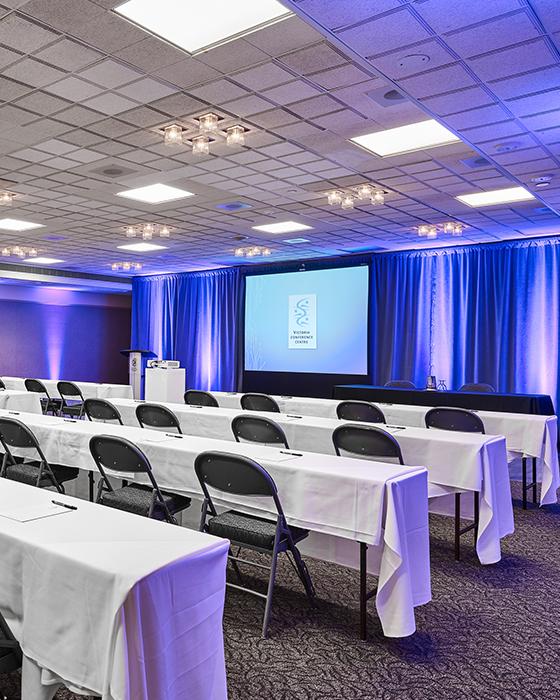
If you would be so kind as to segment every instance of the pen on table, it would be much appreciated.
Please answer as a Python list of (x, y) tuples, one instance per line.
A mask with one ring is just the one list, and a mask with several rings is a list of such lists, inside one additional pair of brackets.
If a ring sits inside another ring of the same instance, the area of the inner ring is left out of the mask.
[(386, 426), (387, 428), (400, 429), (404, 429), (407, 427), (405, 426), (387, 425)]
[(183, 438), (183, 435), (175, 434), (169, 434), (168, 433), (164, 434), (168, 437), (171, 437), (181, 439)]
[(55, 500), (51, 500), (52, 504), (66, 508), (70, 510), (78, 510), (77, 506), (72, 505), (61, 502)]
[(303, 416), (288, 414), (286, 414), (286, 417), (301, 419), (302, 417)]
[(283, 454), (295, 456), (303, 456), (303, 454), (302, 453), (292, 452), (290, 451), (280, 450), (280, 453)]

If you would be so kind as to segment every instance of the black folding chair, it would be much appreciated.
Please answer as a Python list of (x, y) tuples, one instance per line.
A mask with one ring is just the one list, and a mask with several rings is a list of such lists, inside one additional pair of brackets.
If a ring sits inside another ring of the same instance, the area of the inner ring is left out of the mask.
[(105, 399), (89, 398), (84, 401), (84, 413), (90, 421), (109, 422), (117, 422), (121, 425), (123, 425), (122, 418), (117, 408), (111, 403)]
[(43, 413), (47, 413), (50, 411), (53, 415), (57, 415), (62, 404), (62, 400), (57, 398), (52, 398), (49, 394), (44, 384), (40, 380), (28, 378), (24, 380), (24, 384), (27, 391), (40, 394), (42, 395), (40, 399)]
[(239, 415), (234, 418), (231, 425), (234, 436), (237, 442), (243, 440), (257, 443), (274, 445), (278, 444), (288, 449), (289, 447), (286, 436), (282, 428), (274, 422), (264, 417), (255, 416)]
[(17, 670), (21, 667), (22, 661), (22, 652), (18, 642), (15, 639), (10, 629), (1, 613), (0, 614), (0, 674), (6, 674)]
[(57, 384), (57, 389), (61, 397), (62, 401), (59, 411), (61, 415), (68, 415), (71, 417), (81, 418), (84, 410), (84, 398), (80, 389), (75, 383), (67, 381), (59, 381)]
[[(42, 488), (55, 487), (59, 493), (64, 493), (64, 483), (78, 478), (79, 469), (62, 465), (51, 465), (47, 460), (33, 432), (22, 422), (14, 418), (0, 417), (0, 439), (4, 452), (0, 476), (8, 479)], [(14, 457), (10, 448), (24, 448), (35, 451), (39, 459), (19, 458)]]
[(351, 400), (340, 402), (336, 408), (338, 418), (345, 420), (366, 422), (373, 423), (386, 423), (385, 417), (382, 411), (375, 405), (365, 401)]
[[(348, 425), (338, 426), (333, 432), (332, 438), (336, 454), (340, 456), (342, 451), (363, 457), (375, 457), (380, 458), (384, 461), (392, 460), (399, 464), (404, 464), (401, 449), (396, 439), (384, 430), (374, 426), (354, 425)], [(367, 636), (367, 602), (376, 595), (377, 587), (367, 592), (367, 556), (368, 544), (359, 541), (360, 553), (360, 636), (365, 640)]]
[(255, 393), (247, 393), (242, 395), (240, 399), (241, 409), (246, 410), (281, 413), (280, 409), (276, 401), (271, 397), (265, 394)]
[(495, 393), (496, 389), (492, 385), (485, 383), (466, 383), (459, 388), (459, 392), (472, 392), (491, 393)]
[(0, 378), (0, 390), (5, 390), (6, 388), (6, 386), (3, 380), (3, 379)]
[[(464, 409), (456, 408), (436, 407), (428, 411), (425, 415), (425, 423), (427, 428), (435, 428), (445, 430), (485, 434), (483, 421), (474, 413)], [(461, 514), (461, 498), (462, 492), (455, 492), (455, 560), (460, 561), (460, 539), (462, 535), (472, 530), (474, 531), (474, 540), (475, 548), (478, 535), (479, 521), (479, 492), (473, 492), (473, 501), (474, 519), (472, 523), (462, 529), (460, 524)]]
[(136, 406), (136, 416), (139, 423), (142, 428), (146, 427), (150, 428), (165, 429), (175, 429), (178, 433), (182, 433), (179, 421), (174, 413), (166, 407), (157, 404), (143, 403)]
[[(150, 462), (142, 451), (130, 441), (120, 437), (108, 435), (99, 435), (91, 438), (89, 448), (100, 474), (96, 502), (106, 506), (174, 524), (178, 524), (174, 515), (190, 506), (191, 502), (190, 498), (162, 491), (159, 487), (154, 476)], [(131, 484), (115, 489), (108, 478), (106, 469), (128, 474), (144, 474), (149, 478), (150, 485)]]
[(216, 399), (211, 393), (199, 390), (187, 390), (184, 395), (184, 400), (185, 404), (212, 407), (219, 407), (218, 401)]
[[(308, 530), (289, 526), (286, 521), (274, 481), (265, 469), (247, 457), (221, 452), (204, 452), (195, 459), (195, 471), (204, 494), (200, 530), (229, 540), (234, 546), (272, 555), (271, 568), (229, 554), (241, 584), (242, 580), (236, 563), (240, 562), (270, 571), (266, 595), (243, 586), (231, 583), (227, 585), (253, 594), (266, 600), (262, 631), (262, 636), (266, 638), (271, 609), (278, 555), (283, 552), (292, 554), (295, 563), (294, 567), (311, 602), (314, 603), (315, 592), (306, 566), (296, 545), (308, 536)], [(209, 492), (209, 488), (237, 496), (268, 498), (273, 500), (277, 515), (275, 521), (230, 510), (218, 515)]]
[(386, 387), (401, 388), (414, 390), (416, 387), (413, 382), (406, 380), (391, 380), (386, 382), (384, 386)]

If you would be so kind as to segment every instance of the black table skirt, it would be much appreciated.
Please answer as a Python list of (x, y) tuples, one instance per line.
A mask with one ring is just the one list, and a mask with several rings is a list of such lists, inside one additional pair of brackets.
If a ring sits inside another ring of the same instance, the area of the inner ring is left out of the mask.
[(542, 415), (554, 415), (554, 409), (551, 397), (546, 395), (482, 393), (475, 392), (437, 391), (403, 389), (399, 388), (380, 387), (371, 385), (336, 385), (333, 391), (333, 398), (342, 400), (353, 399), (373, 402), (428, 406), (442, 406), (481, 410)]

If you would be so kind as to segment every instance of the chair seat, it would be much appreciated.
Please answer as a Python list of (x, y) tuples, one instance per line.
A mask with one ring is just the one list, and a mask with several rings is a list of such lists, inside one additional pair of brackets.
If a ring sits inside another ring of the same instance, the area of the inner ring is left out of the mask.
[[(231, 540), (236, 543), (268, 550), (273, 550), (276, 528), (276, 522), (254, 516), (244, 514), (234, 511), (227, 511), (208, 520), (207, 531), (213, 535)], [(305, 539), (308, 535), (309, 530), (293, 527), (289, 527), (295, 543)]]
[[(112, 491), (103, 493), (99, 502), (104, 505), (140, 515), (147, 516), (152, 502), (152, 493), (153, 491), (151, 487), (132, 484)], [(162, 492), (165, 503), (171, 514), (176, 513), (189, 507), (191, 500), (190, 498), (177, 495), (166, 492)], [(164, 519), (165, 512), (162, 506), (157, 502), (153, 512), (153, 517), (157, 519)]]
[[(6, 477), (11, 480), (31, 485), (36, 485), (39, 467), (39, 462), (28, 462), (24, 463), (18, 463), (8, 466), (6, 472)], [(69, 467), (61, 465), (52, 465), (51, 463), (50, 467), (56, 479), (59, 484), (78, 478), (79, 472), (78, 468)], [(49, 475), (44, 473), (39, 483), (39, 487), (48, 487), (53, 485)]]
[(75, 404), (65, 405), (60, 408), (61, 412), (65, 414), (70, 415), (81, 416), (83, 409), (83, 405), (81, 402)]

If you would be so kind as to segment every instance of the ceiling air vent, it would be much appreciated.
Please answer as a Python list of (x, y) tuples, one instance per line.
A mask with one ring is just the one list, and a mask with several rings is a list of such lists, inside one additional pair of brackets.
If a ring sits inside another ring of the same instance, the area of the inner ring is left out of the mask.
[(491, 165), (490, 161), (486, 158), (480, 155), (476, 156), (469, 158), (460, 160), (461, 163), (468, 167), (472, 169), (481, 168)]
[(111, 164), (91, 171), (92, 173), (104, 176), (113, 179), (131, 175), (136, 173), (137, 171), (132, 169), (120, 166), (121, 165)]
[(237, 201), (231, 202), (223, 203), (216, 205), (217, 209), (230, 213), (232, 213), (243, 210), (250, 209), (251, 205), (247, 203)]

